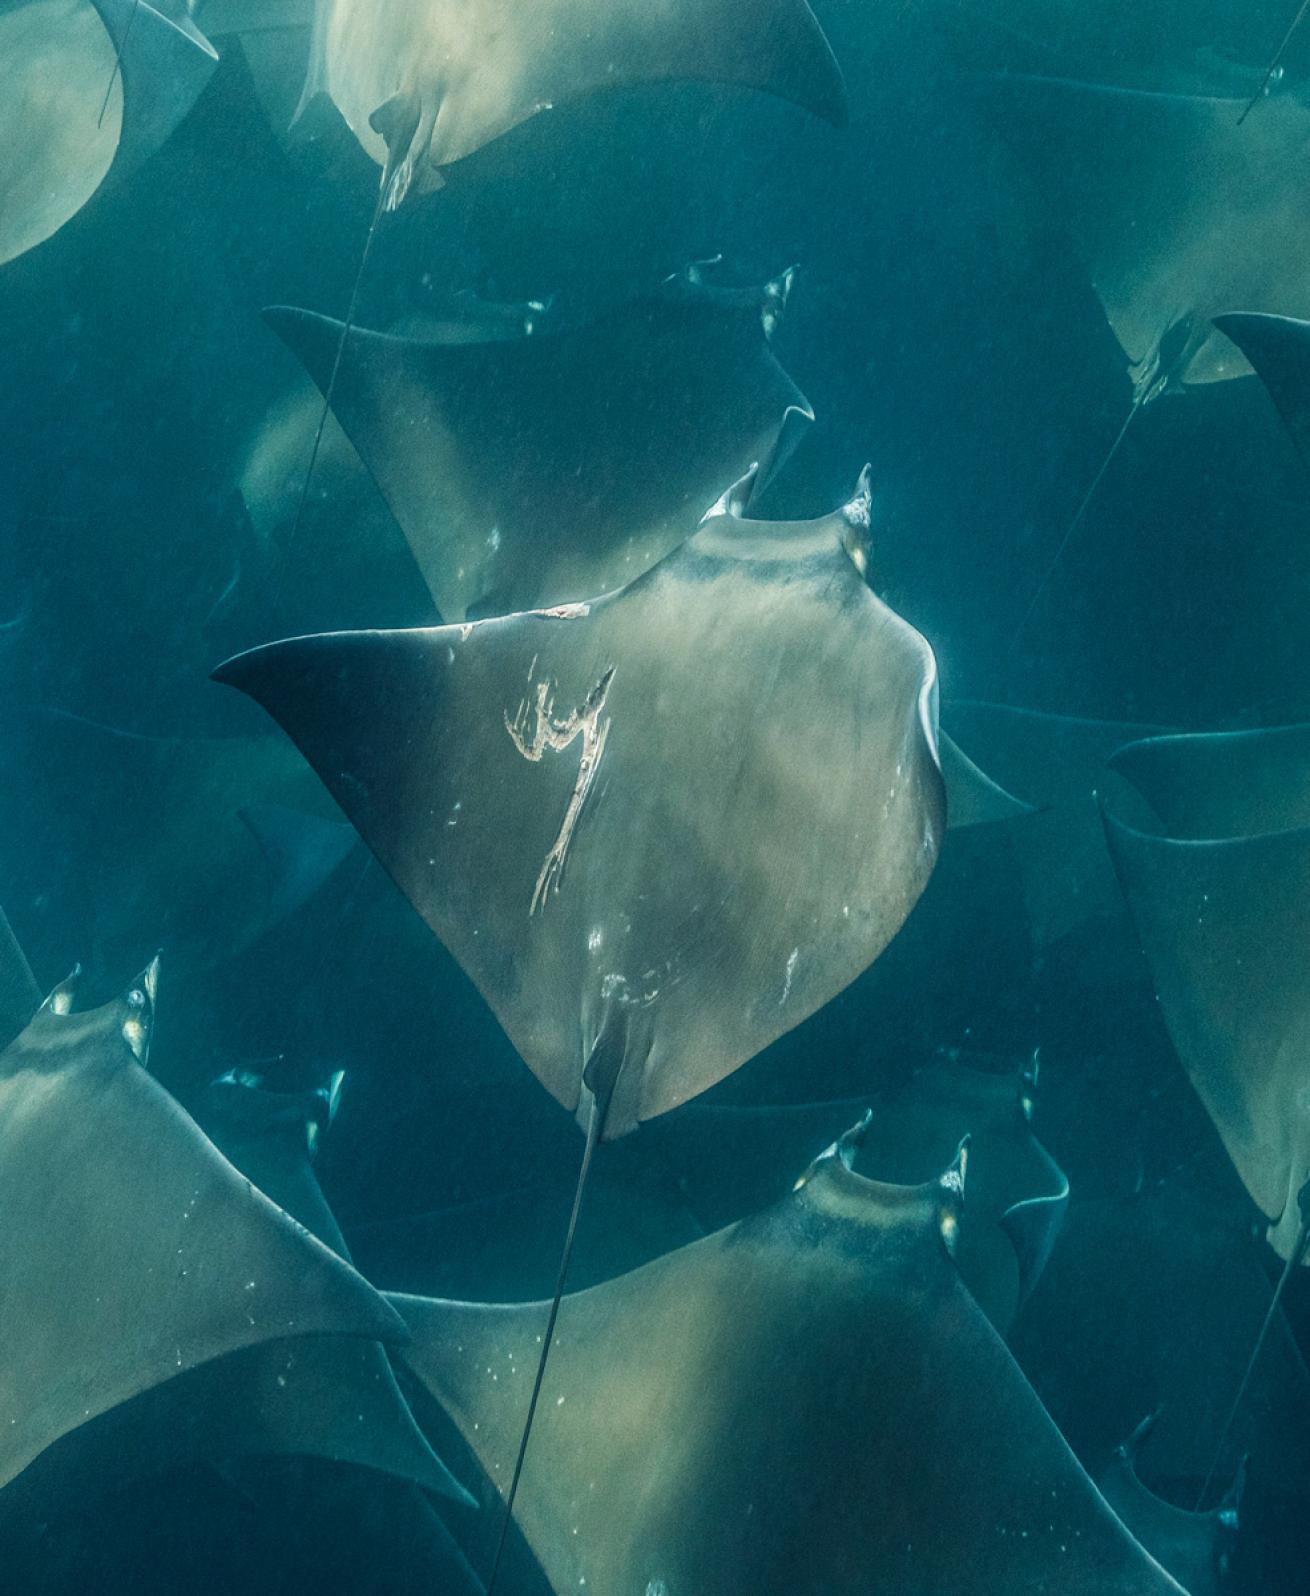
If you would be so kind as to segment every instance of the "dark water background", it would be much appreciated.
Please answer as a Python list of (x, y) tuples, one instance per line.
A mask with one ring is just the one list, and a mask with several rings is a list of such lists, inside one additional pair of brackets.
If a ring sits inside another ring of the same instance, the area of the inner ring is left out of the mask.
[[(875, 480), (874, 585), (935, 647), (947, 723), (952, 699), (986, 698), (1050, 712), (1200, 730), (1284, 722), (1310, 714), (1310, 488), (1260, 384), (1247, 379), (1164, 400), (1143, 415), (1033, 610), (1033, 597), (1131, 398), (1122, 355), (1067, 240), (1032, 222), (1016, 230), (1012, 161), (956, 65), (960, 30), (916, 7), (815, 0), (851, 90), (852, 128), (841, 134), (766, 98), (699, 86), (631, 91), (540, 116), (458, 166), (446, 190), (383, 226), (362, 289), (359, 322), (377, 326), (465, 287), (504, 300), (551, 296), (583, 309), (621, 300), (693, 260), (721, 253), (734, 281), (800, 268), (777, 348), (819, 419), (767, 507), (775, 515), (820, 513), (845, 497), (866, 460)], [(264, 118), (239, 52), (232, 50), (169, 145), (40, 248), (0, 270), (0, 612), (0, 689), (10, 742), (0, 846), (0, 897), (43, 985), (54, 982), (97, 934), (80, 835), (115, 750), (65, 725), (53, 765), (48, 710), (160, 739), (262, 732), (260, 712), (207, 678), (236, 649), (291, 631), (432, 621), (430, 603), (393, 528), (372, 551), (295, 546), (281, 603), (255, 577), (235, 478), (252, 430), (300, 369), (258, 313), (277, 302), (343, 315), (374, 201), (377, 171), (342, 131), (287, 152)], [(376, 871), (351, 868), (256, 946), (170, 995), (166, 960), (155, 1071), (186, 1100), (211, 1073), (260, 1059), (285, 1084), (347, 1069), (342, 1109), (318, 1164), (325, 1192), (349, 1235), (465, 1204), (439, 1227), (450, 1291), (526, 1297), (548, 1292), (580, 1149), (575, 1128), (526, 1072), (467, 980)], [(1185, 1248), (1198, 1205), (1252, 1230), (1253, 1210), (1172, 1055), (1141, 959), (1105, 960), (1103, 926), (1036, 956), (1012, 895), (962, 891), (1005, 867), (963, 836), (887, 958), (842, 997), (716, 1090), (721, 1102), (793, 1102), (877, 1092), (944, 1047), (1007, 1063), (1043, 1052), (1038, 1133), (1072, 1178), (1073, 1210), (1167, 1196), (1167, 1219), (1134, 1231), (1148, 1279)], [(237, 1483), (213, 1470), (137, 1477), (130, 1456), (109, 1496), (81, 1503), (51, 1549), (16, 1552), (0, 1588), (97, 1592), (436, 1591), (428, 1523), (408, 1494), (326, 1463), (261, 1462)], [(1119, 1289), (1118, 1315), (1139, 1313), (1087, 1226), (1058, 1258), (1018, 1333), (1021, 1360), (1091, 1470), (1136, 1419), (1121, 1371), (1080, 1365), (1074, 1349)], [(1253, 1453), (1247, 1531), (1231, 1588), (1267, 1596), (1305, 1592), (1305, 1447)], [(1161, 29), (1190, 49), (1216, 42), (1258, 63), (1284, 26), (1283, 5), (1153, 4), (1114, 15), (1106, 67)], [(599, 1172), (631, 1226), (585, 1220), (577, 1284), (639, 1263), (677, 1229), (643, 1194), (640, 1157), (623, 1145), (602, 1150)], [(1210, 1330), (1180, 1266), (1177, 1296), (1153, 1301), (1143, 1335), (1185, 1363)], [(376, 1246), (390, 1287), (421, 1283), (404, 1227)], [(149, 840), (163, 821), (144, 778), (117, 827)], [(1310, 1349), (1310, 1291), (1297, 1279), (1287, 1302), (1292, 1329)], [(112, 990), (154, 951), (144, 944), (95, 974)], [(1274, 1434), (1286, 1390), (1260, 1392)], [(1186, 1501), (1196, 1481), (1158, 1479), (1158, 1489)], [(1250, 1239), (1249, 1258), (1272, 1279), (1273, 1255)], [(448, 1515), (477, 1558), (481, 1533)], [(539, 1589), (525, 1567), (505, 1592)]]

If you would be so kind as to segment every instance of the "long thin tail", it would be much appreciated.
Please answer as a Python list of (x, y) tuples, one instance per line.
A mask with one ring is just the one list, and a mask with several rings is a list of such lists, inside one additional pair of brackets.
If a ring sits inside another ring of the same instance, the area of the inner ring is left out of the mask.
[(1086, 489), (1053, 557), (1047, 566), (1010, 640), (1010, 653), (1013, 654), (1050, 582), (1065, 556), (1101, 484), (1116, 458), (1133, 423), (1147, 401), (1139, 392), (1093, 478)]
[(102, 126), (115, 83), (120, 75), (123, 57), (140, 5), (140, 0), (133, 0), (133, 5), (123, 32), (122, 40), (116, 41), (115, 61), (97, 120), (97, 128)]
[(1220, 1435), (1212, 1462), (1198, 1497), (1195, 1511), (1201, 1512), (1223, 1458), (1231, 1431), (1244, 1400), (1255, 1368), (1271, 1329), (1292, 1274), (1305, 1254), (1310, 1240), (1310, 1182), (1306, 1183), (1298, 1199), (1301, 1206), (1302, 1218), (1297, 1240), (1288, 1257), (1247, 1363), (1235, 1397)]
[(1310, 0), (1303, 0), (1298, 9), (1268, 67), (1258, 88), (1239, 116), (1237, 126), (1241, 126), (1259, 101), (1265, 94), (1275, 74), (1290, 43), (1310, 9)]
[(273, 595), (271, 613), (275, 618), (281, 607), (288, 571), (299, 535), (347, 341), (354, 326), (362, 284), (374, 241), (385, 206), (385, 187), (380, 187), (354, 279), (346, 316), (337, 345), (292, 526), (282, 552), (279, 572)]
[(523, 1431), (506, 1499), (504, 1513), (484, 1596), (493, 1596), (512, 1521), (516, 1497), (542, 1388), (574, 1245), (578, 1223), (594, 1154), (603, 1130), (609, 1100), (593, 1097), (582, 1158), (570, 1217), (561, 1254), (557, 1278)]

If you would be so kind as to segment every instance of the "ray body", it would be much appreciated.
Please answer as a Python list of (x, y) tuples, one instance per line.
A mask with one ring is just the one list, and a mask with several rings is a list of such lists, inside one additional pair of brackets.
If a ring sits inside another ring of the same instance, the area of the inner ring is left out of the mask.
[(253, 637), (264, 635), (276, 591), (280, 621), (289, 629), (336, 629), (365, 624), (434, 624), (440, 619), (409, 547), (369, 473), (333, 415), (328, 413), (316, 457), (310, 493), (304, 493), (306, 471), (323, 411), (323, 399), (308, 378), (296, 378), (269, 407), (248, 438), (235, 482), (253, 534), (252, 580), (233, 596), (232, 608)]
[(1116, 1451), (1097, 1482), (1104, 1496), (1132, 1533), (1185, 1588), (1190, 1596), (1219, 1596), (1237, 1538), (1243, 1474), (1238, 1475), (1221, 1505), (1204, 1513), (1186, 1510), (1156, 1494), (1140, 1479), (1137, 1458), (1159, 1415), (1147, 1419)]
[(1216, 329), (1242, 351), (1263, 383), (1280, 414), (1305, 467), (1310, 468), (1310, 322), (1283, 315), (1238, 312), (1216, 317)]
[[(845, 1167), (849, 1139), (818, 1162), (782, 1203), (615, 1281), (564, 1299), (547, 1384), (518, 1498), (522, 1529), (554, 1589), (780, 1596), (927, 1592), (1162, 1596), (1178, 1589), (1124, 1532), (1086, 1478), (960, 1280), (947, 1248), (959, 1219), (960, 1166), (922, 1188), (869, 1183)], [(546, 1305), (482, 1307), (401, 1296), (394, 1299), (415, 1333), (406, 1359), (456, 1422), (494, 1483), (505, 1489)]]
[[(422, 1437), (399, 1390), (382, 1345), (359, 1337), (326, 1336), (267, 1342), (191, 1374), (175, 1425), (195, 1425), (192, 1449), (208, 1460), (265, 1454), (319, 1457), (369, 1468), (465, 1503), (470, 1500)], [(328, 1093), (274, 1093), (232, 1076), (211, 1084), (198, 1109), (203, 1124), (232, 1163), (272, 1201), (348, 1264), (351, 1257), (314, 1174), (310, 1155), (327, 1127), (331, 1112)]]
[(1127, 742), (1156, 733), (1160, 727), (1058, 716), (1000, 704), (959, 700), (947, 709), (947, 725), (994, 779), (1032, 806), (1026, 818), (1016, 817), (997, 842), (1013, 851), (1034, 940), (1043, 949), (1088, 924), (1122, 914), (1121, 898), (1105, 848), (1095, 797), (1110, 756)]
[(41, 997), (30, 966), (4, 912), (0, 909), (0, 1046), (5, 1047), (27, 1026), (40, 1004)]
[(524, 1059), (559, 1102), (585, 1119), (599, 1102), (611, 1138), (701, 1092), (834, 996), (877, 956), (907, 916), (931, 873), (946, 820), (936, 753), (935, 662), (926, 642), (875, 597), (862, 578), (869, 504), (864, 488), (846, 508), (812, 523), (743, 521), (729, 497), (687, 544), (624, 590), (593, 602), (439, 629), (302, 638), (240, 655), (216, 674), (254, 697), (290, 732), (397, 884), (472, 976)]
[(1270, 1220), (1269, 1242), (1287, 1260), (1302, 1232), (1298, 1195), (1310, 1176), (1310, 989), (1304, 977), (1310, 955), (1310, 725), (1262, 731), (1153, 739), (1127, 746), (1110, 766), (1127, 785), (1104, 795), (1106, 830), (1114, 860), (1150, 963), (1165, 1020), (1179, 1056), (1252, 1199)]
[(883, 1182), (916, 1184), (945, 1163), (963, 1138), (969, 1137), (969, 1200), (961, 1221), (956, 1258), (963, 1278), (997, 1329), (1005, 1334), (1023, 1298), (1036, 1283), (1058, 1232), (1068, 1197), (1068, 1181), (1031, 1131), (1035, 1080), (1028, 1069), (993, 1074), (949, 1058), (922, 1068), (902, 1087), (871, 1098), (779, 1107), (733, 1107), (692, 1104), (678, 1114), (643, 1129), (639, 1141), (667, 1164), (676, 1184), (706, 1228), (718, 1228), (783, 1196), (791, 1182), (791, 1170), (837, 1137), (867, 1105), (874, 1117), (852, 1164), (858, 1173)]
[(605, 0), (540, 0), (528, 11), (509, 0), (316, 0), (310, 61), (302, 108), (324, 93), (330, 97), (367, 153), (383, 167), (387, 204), (394, 209), (411, 190), (423, 193), (441, 184), (440, 169), (471, 153), (540, 111), (598, 90), (635, 83), (682, 79), (717, 81), (767, 90), (842, 126), (847, 112), (841, 74), (818, 24), (803, 0)]
[(1187, 85), (1196, 93), (1207, 83), (1212, 91), (1249, 96), (1256, 94), (1289, 18), (1286, 0), (1255, 0), (1239, 9), (1202, 0), (1183, 13), (1136, 4), (1134, 0), (1104, 0), (1093, 10), (1074, 0), (943, 0), (939, 8), (961, 38), (962, 59), (978, 63), (981, 46), (988, 46), (1015, 69), (1032, 68), (1037, 61), (1052, 70), (1069, 69), (1111, 82), (1158, 90)]
[(1239, 126), (1245, 101), (1147, 93), (1037, 78), (1016, 78), (987, 85), (1005, 113), (1006, 135), (1036, 179), (1043, 200), (1070, 232), (1130, 365), (1138, 395), (1147, 396), (1161, 383), (1210, 383), (1250, 373), (1248, 361), (1212, 324), (1211, 318), (1234, 310), (1310, 315), (1310, 271), (1301, 246), (1310, 222), (1310, 201), (1297, 177), (1310, 155), (1310, 106), (1294, 91), (1276, 92)]
[[(574, 1179), (564, 1176), (552, 1182), (535, 1182), (517, 1190), (400, 1218), (383, 1219), (351, 1229), (351, 1251), (370, 1280), (388, 1290), (483, 1301), (536, 1301), (551, 1291), (555, 1278), (560, 1237), (564, 1234), (575, 1189)], [(610, 1279), (699, 1237), (705, 1231), (666, 1179), (628, 1179), (602, 1171), (592, 1174), (568, 1275), (576, 1289)]]
[[(5, 62), (6, 86), (0, 105), (0, 139), (7, 154), (0, 172), (0, 264), (17, 257), (54, 234), (89, 201), (112, 171), (123, 176), (162, 144), (200, 93), (218, 58), (194, 30), (173, 22), (142, 0), (9, 0), (0, 7), (0, 59)], [(122, 42), (121, 70), (116, 70), (118, 42)], [(127, 22), (135, 6), (139, 13), (129, 31)]]
[(342, 324), (301, 311), (276, 308), (265, 314), (325, 393), (331, 387), (334, 413), (372, 475), (407, 539), (439, 612), (445, 621), (575, 601), (629, 583), (688, 537), (723, 486), (762, 460), (780, 466), (812, 412), (773, 354), (768, 337), (784, 310), (792, 274), (751, 291), (717, 288), (695, 269), (657, 291), (573, 328), (546, 306), (494, 306), (471, 299), (413, 337), (353, 330), (342, 344)]
[(71, 1014), (69, 990), (58, 988), (0, 1060), (0, 1282), (0, 1438), (0, 1484), (8, 1483), (60, 1438), (135, 1397), (227, 1353), (280, 1338), (328, 1333), (393, 1341), (404, 1336), (399, 1320), (357, 1274), (241, 1177), (142, 1066), (153, 1018), (154, 969), (128, 996), (101, 1009)]
[[(1084, 1463), (1096, 1470), (1145, 1412), (1160, 1409), (1149, 1449), (1153, 1477), (1179, 1483), (1192, 1501), (1212, 1461), (1248, 1358), (1270, 1304), (1272, 1289), (1246, 1219), (1193, 1182), (1175, 1180), (1128, 1198), (1096, 1198), (1072, 1203), (1051, 1259), (1011, 1338), (1017, 1359)], [(1249, 1452), (1260, 1478), (1304, 1499), (1310, 1479), (1310, 1377), (1285, 1316), (1279, 1311), (1232, 1434), (1227, 1461)]]

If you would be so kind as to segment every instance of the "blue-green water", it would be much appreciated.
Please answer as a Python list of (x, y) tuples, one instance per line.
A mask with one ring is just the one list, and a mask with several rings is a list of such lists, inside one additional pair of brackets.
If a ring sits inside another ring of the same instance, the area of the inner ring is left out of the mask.
[[(1210, 319), (1232, 311), (1310, 319), (1308, 31), (1278, 51), (1295, 6), (827, 0), (670, 5), (668, 21), (603, 0), (486, 16), (443, 0), (318, 0), (330, 82), (289, 131), (310, 59), (314, 6), (0, 0), (0, 648), (0, 905), (12, 931), (0, 952), (0, 1590), (20, 1592), (474, 1592), (485, 1589), (591, 1121), (597, 1135), (566, 1278), (566, 1294), (495, 1589), (504, 1596), (1025, 1596), (1170, 1590), (1129, 1530), (1192, 1592), (1300, 1596), (1310, 1481), (1310, 1287), (1294, 1257), (1248, 1383), (1242, 1378), (1299, 1229), (1297, 1195), (1310, 1173), (1310, 814), (1306, 814), (1310, 368), (1289, 329), (1257, 377)], [(1214, 1509), (1247, 1458), (1237, 1529), (1112, 1494), (1127, 1531), (1095, 1494), (1120, 1444), (1158, 1408), (1137, 1474), (1167, 1504)], [(422, 109), (466, 106), (470, 81), (512, 111), (447, 164)], [(841, 1157), (791, 1187), (868, 1107), (857, 1201), (823, 1207)], [(293, 637), (402, 628), (411, 638), (319, 642), (212, 674), (233, 656)], [(484, 1334), (518, 1379), (508, 1398), (459, 1362)], [(541, 1307), (495, 1316), (387, 1305), (378, 1293)], [(899, 1188), (926, 1183), (943, 1216), (926, 1251)], [(538, 74), (515, 102), (502, 52), (520, 36)], [(962, 1210), (937, 1184), (968, 1134)], [(756, 460), (762, 471), (698, 533), (701, 519)], [(32, 1012), (76, 964), (73, 997)], [(1004, 794), (962, 773), (957, 746)]]

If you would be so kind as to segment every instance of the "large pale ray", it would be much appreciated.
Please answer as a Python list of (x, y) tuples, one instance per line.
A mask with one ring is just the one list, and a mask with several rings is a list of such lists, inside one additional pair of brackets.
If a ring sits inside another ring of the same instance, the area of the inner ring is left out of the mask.
[(1301, 1229), (1297, 1195), (1310, 1176), (1310, 893), (1310, 725), (1265, 731), (1155, 739), (1131, 745), (1116, 755), (1111, 767), (1134, 791), (1108, 790), (1103, 800), (1109, 845), (1147, 955), (1173, 1044), (1250, 1195), (1272, 1223), (1268, 1239), (1286, 1259)]
[(394, 1314), (352, 1269), (250, 1185), (141, 1066), (153, 1020), (153, 970), (126, 998), (89, 1012), (69, 1013), (69, 991), (58, 988), (0, 1060), (0, 1483), (8, 1483), (57, 1440), (115, 1407), (223, 1354), (278, 1338), (332, 1334), (397, 1340), (404, 1330)]
[(779, 466), (810, 416), (808, 404), (772, 354), (768, 337), (786, 305), (791, 273), (757, 290), (727, 290), (708, 285), (694, 272), (571, 330), (548, 308), (489, 306), (474, 300), (414, 338), (354, 330), (344, 342), (341, 323), (302, 311), (276, 308), (265, 315), (332, 399), (333, 409), (403, 530), (443, 620), (552, 605), (611, 590), (634, 579), (689, 536), (722, 487), (760, 460)]
[[(143, 160), (166, 139), (200, 93), (217, 59), (211, 48), (193, 31), (172, 22), (143, 0), (8, 0), (0, 6), (0, 59), (4, 64), (5, 82), (0, 107), (0, 265), (51, 237), (92, 198), (112, 169), (121, 176)], [(122, 42), (122, 65), (116, 69), (117, 42)]]
[[(733, 1596), (748, 1590), (761, 1596), (912, 1596), (948, 1590), (962, 1596), (1164, 1596), (1179, 1589), (1122, 1529), (1079, 1466), (960, 1279), (947, 1249), (959, 1223), (960, 1164), (924, 1187), (873, 1184), (845, 1167), (850, 1141), (822, 1158), (781, 1203), (620, 1279), (564, 1299), (541, 1403), (518, 1494), (516, 1516), (553, 1589)], [(502, 1492), (513, 1463), (547, 1305), (484, 1306), (395, 1297), (414, 1334), (406, 1358), (452, 1418)]]
[(1310, 315), (1310, 268), (1303, 246), (1310, 219), (1310, 196), (1298, 178), (1310, 154), (1310, 106), (1292, 92), (1276, 92), (1239, 126), (1245, 102), (1137, 92), (1047, 79), (1017, 78), (990, 82), (987, 93), (1002, 110), (1007, 136), (1037, 181), (1044, 202), (1072, 236), (1143, 395), (1162, 377), (1194, 384), (1249, 374), (1247, 359), (1211, 323), (1211, 317), (1234, 310)]
[(614, 1088), (605, 1129), (613, 1137), (697, 1094), (823, 1005), (875, 959), (905, 919), (932, 871), (946, 818), (936, 747), (935, 661), (926, 642), (866, 586), (868, 495), (865, 485), (849, 506), (813, 523), (762, 523), (738, 518), (730, 494), (694, 537), (629, 587), (593, 602), (432, 630), (325, 635), (271, 645), (229, 661), (216, 675), (259, 700), (292, 736), (400, 887), (473, 978), (525, 1060), (563, 1106), (584, 1115)]
[(411, 188), (420, 193), (440, 185), (440, 170), (541, 111), (592, 92), (635, 83), (693, 78), (768, 90), (842, 126), (846, 117), (845, 91), (837, 64), (806, 0), (538, 0), (529, 8), (510, 0), (316, 0), (310, 62), (302, 106), (321, 93), (329, 95), (370, 157), (386, 168), (387, 204), (397, 206)]
[(1034, 807), (1030, 815), (1005, 828), (1004, 842), (1016, 859), (1034, 941), (1040, 949), (1094, 921), (1122, 913), (1121, 898), (1106, 852), (1095, 799), (1109, 757), (1127, 742), (1161, 730), (1157, 727), (1059, 716), (998, 704), (958, 700), (947, 709), (947, 725), (997, 782)]
[(637, 1142), (668, 1167), (674, 1183), (706, 1227), (717, 1228), (783, 1195), (800, 1163), (839, 1135), (867, 1104), (873, 1119), (852, 1164), (858, 1173), (886, 1182), (916, 1183), (942, 1167), (963, 1138), (969, 1136), (969, 1200), (961, 1219), (957, 1261), (964, 1280), (997, 1329), (1005, 1334), (1022, 1300), (1035, 1285), (1056, 1238), (1068, 1198), (1068, 1181), (1031, 1130), (1035, 1079), (1031, 1069), (992, 1073), (944, 1058), (916, 1072), (906, 1085), (868, 1099), (772, 1107), (689, 1106), (678, 1114), (644, 1128)]
[(1185, 1588), (1190, 1596), (1219, 1596), (1236, 1541), (1242, 1484), (1241, 1472), (1220, 1506), (1204, 1511), (1190, 1511), (1154, 1493), (1138, 1475), (1137, 1457), (1158, 1419), (1158, 1413), (1148, 1419), (1118, 1448), (1097, 1482), (1106, 1499), (1132, 1533)]

